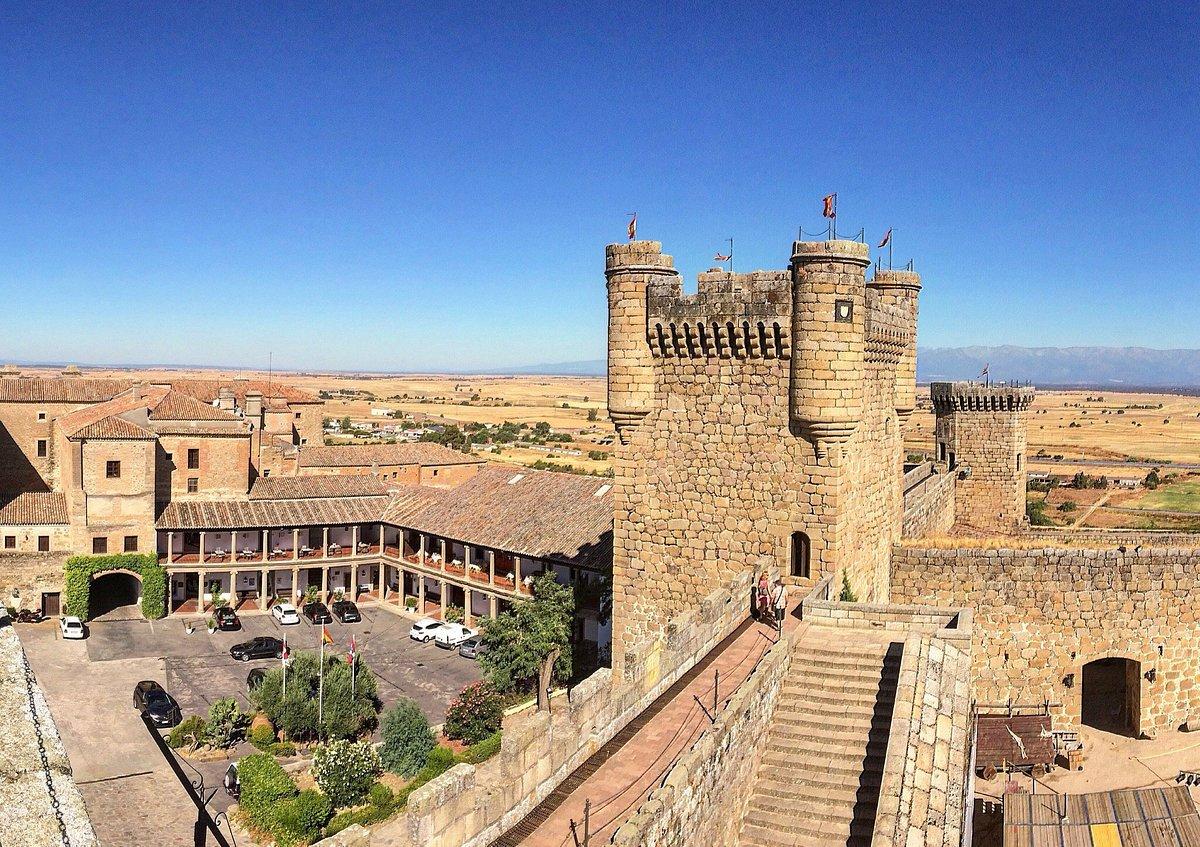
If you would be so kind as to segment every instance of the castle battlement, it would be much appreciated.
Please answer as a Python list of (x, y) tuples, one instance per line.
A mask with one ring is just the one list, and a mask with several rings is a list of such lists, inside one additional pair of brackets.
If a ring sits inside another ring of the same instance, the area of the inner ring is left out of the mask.
[(1037, 393), (1033, 386), (996, 385), (984, 384), (967, 381), (937, 382), (931, 384), (931, 399), (936, 412), (940, 413), (959, 412), (1024, 411), (1029, 409)]

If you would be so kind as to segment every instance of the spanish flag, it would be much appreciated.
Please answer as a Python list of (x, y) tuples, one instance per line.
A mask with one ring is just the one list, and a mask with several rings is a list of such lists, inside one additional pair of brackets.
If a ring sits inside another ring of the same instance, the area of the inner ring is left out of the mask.
[(326, 626), (322, 625), (322, 640), (324, 644), (329, 645), (333, 645), (334, 641), (328, 630)]
[(892, 235), (892, 228), (889, 228), (885, 235), (879, 244), (878, 243), (877, 249), (880, 249), (888, 245), (891, 239)]
[(823, 217), (829, 218), (831, 219), (836, 217), (836, 206), (837, 194), (835, 193), (823, 197)]
[(631, 213), (631, 218), (628, 225), (628, 240), (632, 241), (636, 239), (637, 213)]

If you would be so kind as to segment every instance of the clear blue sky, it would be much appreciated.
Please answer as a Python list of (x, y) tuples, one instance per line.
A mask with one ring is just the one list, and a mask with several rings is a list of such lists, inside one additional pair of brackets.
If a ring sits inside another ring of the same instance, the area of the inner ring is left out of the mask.
[(627, 211), (639, 211), (640, 236), (662, 240), (690, 280), (733, 235), (738, 269), (784, 267), (797, 226), (820, 227), (820, 196), (837, 190), (843, 230), (865, 228), (873, 240), (894, 225), (896, 259), (914, 257), (923, 276), (921, 344), (1095, 344), (1200, 347), (1200, 26), (1188, 4), (975, 5), (991, 7), (846, 5), (640, 4), (314, 4), (290, 3), (26, 4), (13, 0), (0, 13), (0, 359), (264, 365), (271, 350), (277, 366), (352, 369), (472, 368), (601, 358), (605, 334), (603, 246), (623, 237)]

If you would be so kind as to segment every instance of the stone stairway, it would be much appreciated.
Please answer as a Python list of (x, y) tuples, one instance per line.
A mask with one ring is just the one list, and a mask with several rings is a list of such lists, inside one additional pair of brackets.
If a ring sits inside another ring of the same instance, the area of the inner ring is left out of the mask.
[(838, 628), (814, 626), (795, 644), (790, 671), (783, 684), (772, 719), (770, 734), (742, 824), (739, 843), (743, 847), (801, 847), (835, 845), (862, 847), (870, 845), (903, 645), (878, 634)]

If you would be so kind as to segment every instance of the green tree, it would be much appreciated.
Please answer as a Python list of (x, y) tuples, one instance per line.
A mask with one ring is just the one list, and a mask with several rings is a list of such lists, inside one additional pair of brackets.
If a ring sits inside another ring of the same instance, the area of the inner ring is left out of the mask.
[(204, 733), (205, 741), (213, 748), (222, 749), (230, 747), (243, 738), (251, 718), (242, 712), (233, 698), (222, 698), (211, 703)]
[(357, 804), (366, 797), (371, 786), (383, 768), (379, 755), (370, 741), (354, 742), (339, 739), (320, 746), (315, 750), (311, 772), (317, 784), (336, 807), (343, 807)]
[(379, 751), (384, 765), (390, 771), (406, 778), (411, 778), (424, 766), (429, 752), (437, 745), (427, 718), (415, 701), (403, 696), (383, 717), (382, 726), (383, 743)]
[(500, 693), (524, 689), (537, 684), (538, 709), (549, 708), (546, 693), (553, 679), (564, 680), (569, 678), (571, 673), (570, 635), (575, 603), (572, 590), (557, 583), (552, 572), (546, 572), (535, 578), (532, 587), (532, 599), (514, 604), (512, 608), (484, 623), (482, 637), (486, 649), (480, 656), (479, 660), (488, 678)]
[(853, 603), (859, 601), (849, 582), (847, 572), (843, 571), (842, 585), (839, 598), (840, 601)]
[[(282, 669), (277, 667), (268, 672), (260, 687), (250, 694), (251, 701), (265, 712), (277, 729), (285, 731), (289, 739), (318, 738), (318, 684), (319, 656), (314, 650), (294, 653), (287, 669), (287, 691), (284, 697)], [(381, 707), (375, 677), (361, 661), (357, 661), (352, 685), (350, 666), (340, 654), (327, 653), (325, 659), (323, 717), (319, 738), (356, 738), (376, 728)]]
[(1153, 469), (1145, 476), (1144, 483), (1147, 489), (1153, 490), (1157, 488), (1161, 482), (1161, 479), (1157, 469)]
[(590, 422), (594, 422), (598, 420), (598, 413), (596, 409), (593, 408), (588, 410), (587, 419)]
[(340, 426), (342, 431), (347, 431), (352, 428), (352, 424), (351, 420), (349, 416), (344, 416), (340, 422)]

